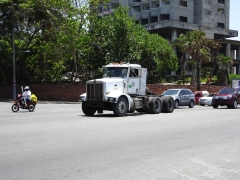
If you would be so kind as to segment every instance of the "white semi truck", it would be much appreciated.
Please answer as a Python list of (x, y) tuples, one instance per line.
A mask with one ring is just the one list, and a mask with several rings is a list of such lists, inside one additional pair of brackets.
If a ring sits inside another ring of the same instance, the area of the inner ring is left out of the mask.
[(96, 111), (99, 113), (103, 113), (103, 110), (113, 111), (116, 116), (124, 116), (128, 113), (133, 113), (134, 111), (143, 112), (154, 114), (158, 114), (162, 112), (172, 113), (174, 109), (174, 99), (169, 96), (158, 96), (153, 93), (149, 92), (146, 86), (147, 72), (147, 68), (142, 68), (139, 64), (119, 63), (112, 63), (103, 67), (103, 78), (99, 79), (89, 80), (86, 84), (86, 93), (80, 95), (80, 100), (82, 103), (82, 110), (85, 115), (90, 116), (94, 115)]

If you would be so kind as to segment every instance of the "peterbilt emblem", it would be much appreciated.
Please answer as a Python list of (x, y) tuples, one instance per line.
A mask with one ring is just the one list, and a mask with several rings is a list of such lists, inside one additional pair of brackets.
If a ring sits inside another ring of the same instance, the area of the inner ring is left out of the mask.
[(131, 88), (135, 86), (135, 82), (130, 82), (132, 83), (127, 86), (130, 88)]
[(131, 83), (133, 88), (135, 86), (135, 82), (134, 82)]

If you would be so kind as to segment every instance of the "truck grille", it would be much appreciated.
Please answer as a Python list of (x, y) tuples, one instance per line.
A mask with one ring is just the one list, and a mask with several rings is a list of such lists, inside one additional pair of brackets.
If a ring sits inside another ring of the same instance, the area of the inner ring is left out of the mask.
[(87, 100), (102, 100), (103, 96), (103, 84), (101, 83), (90, 83), (92, 84), (87, 84)]

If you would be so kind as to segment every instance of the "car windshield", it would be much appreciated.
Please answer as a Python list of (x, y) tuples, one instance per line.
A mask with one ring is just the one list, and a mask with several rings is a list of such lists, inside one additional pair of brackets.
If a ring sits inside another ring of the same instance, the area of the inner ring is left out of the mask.
[(210, 94), (206, 97), (212, 97), (216, 94)]
[(126, 67), (106, 67), (104, 70), (104, 77), (125, 77), (127, 76), (128, 68)]
[(169, 90), (165, 91), (162, 95), (174, 95), (178, 94), (179, 90)]
[(234, 94), (235, 93), (235, 89), (233, 88), (225, 88), (221, 90), (220, 89), (219, 94)]

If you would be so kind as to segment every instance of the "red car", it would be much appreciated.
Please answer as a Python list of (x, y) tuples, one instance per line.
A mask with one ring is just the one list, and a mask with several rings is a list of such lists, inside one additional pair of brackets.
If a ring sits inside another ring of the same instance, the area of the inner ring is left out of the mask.
[(209, 92), (205, 90), (206, 91), (196, 91), (194, 92), (195, 98), (195, 103), (198, 104), (199, 104), (199, 99), (202, 97), (208, 96), (209, 94)]
[(220, 90), (219, 93), (214, 95), (212, 100), (212, 104), (213, 108), (218, 108), (219, 104), (221, 106), (228, 106), (226, 107), (236, 109), (238, 105), (239, 103), (240, 105), (240, 88), (224, 88)]

